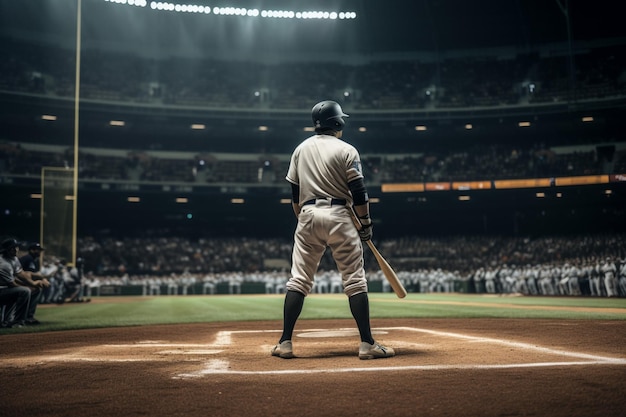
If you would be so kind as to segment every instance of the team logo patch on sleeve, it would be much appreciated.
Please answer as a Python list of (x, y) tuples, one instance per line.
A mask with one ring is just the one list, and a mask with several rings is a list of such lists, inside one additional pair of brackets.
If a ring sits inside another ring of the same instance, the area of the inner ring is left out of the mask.
[(360, 161), (354, 161), (352, 164), (352, 168), (358, 172), (360, 174), (362, 174), (361, 163)]

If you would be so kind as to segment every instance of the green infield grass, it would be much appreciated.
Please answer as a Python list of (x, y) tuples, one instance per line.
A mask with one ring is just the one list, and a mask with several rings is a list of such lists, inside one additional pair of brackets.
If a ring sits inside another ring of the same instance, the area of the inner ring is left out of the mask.
[[(1, 329), (0, 333), (17, 333), (160, 324), (270, 320), (282, 320), (283, 295), (259, 295), (153, 296), (94, 297), (90, 303), (69, 303), (61, 305), (41, 305), (35, 315), (43, 324), (17, 329)], [(551, 297), (502, 296), (457, 294), (410, 294), (403, 300), (390, 293), (370, 293), (371, 318), (528, 318), (622, 320), (626, 319), (626, 298)], [(348, 302), (343, 294), (312, 294), (306, 300), (301, 319), (322, 319), (351, 318)]]

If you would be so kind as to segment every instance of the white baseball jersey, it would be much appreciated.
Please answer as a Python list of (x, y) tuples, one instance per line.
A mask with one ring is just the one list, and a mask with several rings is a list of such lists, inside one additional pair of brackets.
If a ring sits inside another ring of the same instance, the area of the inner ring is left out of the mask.
[(312, 199), (322, 197), (345, 199), (352, 206), (352, 197), (348, 186), (349, 182), (363, 177), (359, 153), (353, 146), (336, 137), (327, 135), (315, 135), (303, 141), (294, 151), (286, 178), (291, 183), (300, 186), (299, 204)]

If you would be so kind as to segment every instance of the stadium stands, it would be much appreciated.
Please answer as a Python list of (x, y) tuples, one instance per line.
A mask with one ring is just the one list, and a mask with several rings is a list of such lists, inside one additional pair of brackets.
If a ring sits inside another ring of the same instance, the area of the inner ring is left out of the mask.
[[(373, 57), (354, 64), (327, 62), (322, 67), (299, 61), (275, 63), (170, 57), (150, 59), (126, 52), (85, 49), (82, 58), (81, 96), (89, 113), (145, 115), (144, 130), (132, 125), (125, 132), (112, 131), (85, 115), (84, 144), (79, 152), (79, 180), (99, 184), (179, 185), (197, 196), (206, 190), (184, 186), (217, 187), (219, 193), (232, 197), (256, 184), (266, 186), (281, 196), (292, 141), (274, 145), (269, 139), (253, 143), (241, 122), (249, 119), (257, 125), (273, 114), (289, 136), (295, 129), (281, 116), (288, 111), (307, 109), (321, 95), (340, 96), (346, 108), (376, 124), (379, 112), (386, 117), (375, 146), (363, 134), (362, 159), (368, 185), (378, 194), (384, 184), (433, 183), (510, 180), (604, 175), (622, 178), (626, 173), (626, 151), (619, 111), (626, 95), (625, 46), (595, 44), (578, 47), (574, 55), (576, 72), (572, 75), (565, 48), (500, 54), (480, 50), (471, 56), (443, 55), (439, 61), (413, 54), (401, 58)], [(518, 207), (520, 200), (490, 209), (449, 208), (430, 196), (401, 195), (402, 211), (378, 217), (395, 236), (380, 234), (377, 243), (401, 274), (409, 291), (460, 291), (534, 294), (527, 277), (520, 281), (512, 270), (555, 271), (548, 286), (535, 281), (537, 294), (585, 295), (610, 296), (607, 284), (589, 285), (607, 261), (619, 268), (625, 263), (623, 207), (611, 204), (609, 192), (603, 202), (583, 202), (572, 208)], [(290, 241), (275, 237), (189, 237), (176, 230), (159, 230), (164, 218), (155, 218), (155, 228), (140, 236), (112, 223), (108, 234), (81, 234), (79, 244), (92, 284), (115, 286), (137, 285), (185, 288), (189, 282), (234, 285), (241, 274), (272, 289), (284, 278), (291, 254)], [(44, 104), (65, 112), (74, 96), (74, 52), (60, 47), (3, 37), (5, 58), (0, 63), (0, 94), (8, 111), (14, 104), (38, 111)], [(72, 167), (74, 150), (57, 139), (71, 135), (71, 126), (61, 124), (58, 130), (42, 130), (29, 116), (9, 121), (0, 135), (0, 168), (5, 189), (24, 185), (27, 190), (37, 189), (42, 166)], [(594, 130), (578, 125), (516, 136), (497, 128), (512, 114), (542, 121), (556, 114), (563, 117), (580, 110), (609, 111)], [(551, 235), (547, 223), (570, 209), (578, 233), (586, 221), (591, 223), (588, 234)], [(488, 113), (491, 125), (469, 139), (448, 125)], [(210, 112), (214, 124), (199, 142), (188, 130), (189, 119)], [(261, 229), (261, 219), (248, 220), (229, 206), (223, 229), (239, 224), (243, 230)], [(436, 138), (421, 142), (409, 135), (421, 118), (442, 129)], [(566, 264), (588, 271), (580, 275), (579, 288), (560, 285)], [(370, 253), (365, 256), (371, 279), (385, 289), (385, 284)], [(450, 233), (468, 218), (485, 234)], [(187, 133), (165, 130), (171, 119), (186, 127)], [(319, 271), (334, 271), (331, 256), (324, 256)], [(428, 228), (416, 222), (409, 227), (398, 228), (408, 218), (436, 224)], [(488, 271), (502, 273), (493, 287), (484, 281)], [(223, 123), (242, 133), (234, 138), (220, 130)], [(447, 222), (449, 228), (434, 238), (433, 230)], [(217, 214), (217, 200), (212, 193), (207, 199)], [(220, 119), (224, 113), (241, 115), (226, 122)], [(261, 207), (252, 207), (255, 216), (263, 216)], [(150, 222), (147, 215), (143, 223), (137, 220), (139, 230)], [(166, 255), (169, 250), (181, 255), (174, 260)], [(394, 144), (415, 141), (404, 149)], [(195, 234), (209, 234), (214, 230), (195, 230)], [(427, 199), (434, 206), (419, 209)], [(160, 117), (156, 126), (151, 125), (155, 113)]]
[[(566, 148), (544, 148), (539, 144), (531, 145), (530, 149), (525, 150), (509, 145), (473, 146), (463, 153), (454, 152), (399, 156), (395, 154), (363, 155), (365, 171), (370, 184), (409, 182), (450, 181), (466, 181), (557, 177), (608, 174), (624, 174), (624, 151), (619, 143), (608, 143), (619, 148), (615, 158), (610, 161), (603, 160), (595, 145)], [(80, 152), (81, 170), (80, 177), (85, 179), (106, 180), (129, 180), (154, 182), (221, 183), (235, 183), (244, 184), (264, 182), (283, 183), (289, 154), (270, 155), (273, 160), (271, 176), (265, 169), (265, 180), (263, 174), (268, 155), (258, 154), (191, 154), (187, 152), (142, 152), (142, 157), (138, 158), (137, 153), (117, 149), (93, 151), (88, 148)], [(40, 166), (66, 167), (73, 159), (71, 150), (65, 148), (5, 142), (2, 151), (5, 175), (40, 177)]]
[[(245, 109), (257, 108), (298, 109), (305, 108), (321, 94), (332, 92), (338, 96), (345, 95), (346, 103), (356, 109), (445, 109), (560, 102), (608, 98), (623, 95), (626, 91), (623, 69), (626, 65), (624, 46), (609, 45), (583, 49), (575, 53), (576, 73), (573, 81), (568, 71), (568, 58), (563, 49), (558, 55), (510, 52), (506, 57), (490, 55), (488, 51), (477, 51), (473, 57), (451, 57), (435, 63), (424, 58), (376, 60), (358, 65), (348, 65), (330, 62), (321, 67), (305, 62), (271, 64), (176, 57), (153, 60), (126, 53), (86, 49), (82, 57), (81, 95), (85, 99), (103, 101)], [(3, 38), (7, 56), (0, 68), (0, 90), (41, 94), (71, 98), (75, 92), (68, 74), (74, 74), (74, 51), (56, 47)]]

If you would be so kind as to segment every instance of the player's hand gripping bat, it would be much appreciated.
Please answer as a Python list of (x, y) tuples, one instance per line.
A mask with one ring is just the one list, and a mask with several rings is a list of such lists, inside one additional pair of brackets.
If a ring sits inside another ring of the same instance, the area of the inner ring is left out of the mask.
[[(390, 284), (394, 292), (398, 298), (403, 298), (407, 296), (407, 292), (393, 269), (385, 259), (379, 252), (371, 240), (367, 240), (366, 242), (372, 252), (378, 263), (381, 270)], [(362, 226), (361, 223), (353, 212), (350, 212), (354, 223), (358, 230), (360, 230)]]

